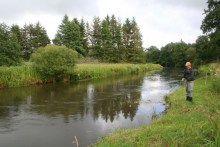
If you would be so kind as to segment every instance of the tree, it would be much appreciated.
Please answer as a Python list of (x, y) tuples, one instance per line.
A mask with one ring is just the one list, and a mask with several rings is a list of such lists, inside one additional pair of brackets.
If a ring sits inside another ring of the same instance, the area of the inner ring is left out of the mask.
[(208, 53), (219, 60), (220, 52), (220, 32), (220, 1), (218, 0), (209, 0), (207, 1), (208, 5), (208, 9), (206, 9), (204, 14), (206, 15), (202, 22), (201, 28), (203, 32), (203, 33), (207, 34), (210, 40), (209, 45), (210, 45), (209, 52), (211, 53)]
[(6, 24), (2, 23), (0, 25), (0, 66), (8, 66), (17, 65), (19, 64), (21, 60), (21, 56), (20, 47), (17, 40), (16, 35), (11, 32), (9, 27)]
[(160, 50), (155, 46), (149, 46), (151, 47), (147, 48), (146, 57), (146, 62), (154, 63), (158, 64), (159, 63), (160, 55)]
[(119, 22), (120, 21), (117, 21), (115, 16), (113, 15), (112, 14), (110, 21), (110, 30), (112, 39), (113, 47), (113, 51), (111, 59), (112, 62), (124, 62), (125, 60), (125, 55), (123, 54), (125, 54), (124, 50), (125, 52), (125, 47), (123, 43), (123, 39), (122, 26)]
[(196, 52), (198, 56), (199, 60), (202, 60), (206, 62), (211, 62), (209, 61), (213, 60), (213, 58), (210, 51), (210, 40), (208, 36), (202, 35), (203, 36), (199, 36), (196, 41), (195, 48), (196, 46)]
[(204, 34), (205, 33), (213, 33), (220, 30), (220, 0), (209, 0), (207, 1), (208, 5), (208, 9), (204, 10), (204, 14), (206, 15), (202, 22), (201, 28)]
[[(89, 24), (84, 22), (84, 19), (81, 19), (80, 24), (80, 29), (82, 42), (82, 46), (84, 51), (84, 56), (87, 56), (89, 52), (89, 31), (88, 33), (89, 29)], [(88, 28), (88, 32), (87, 30)]]
[(94, 17), (92, 26), (91, 37), (91, 41), (92, 47), (91, 56), (96, 58), (99, 59), (100, 59), (102, 54), (103, 54), (102, 51), (102, 36), (101, 29), (102, 31), (101, 25), (101, 21), (99, 17)]
[(123, 38), (124, 44), (126, 48), (126, 57), (128, 62), (143, 62), (144, 60), (144, 54), (142, 44), (142, 39), (141, 37), (140, 30), (134, 18), (133, 18), (131, 22), (129, 19), (126, 19), (125, 23), (123, 25)]
[(85, 56), (85, 52), (83, 48), (83, 40), (81, 35), (80, 26), (80, 25), (77, 19), (76, 18), (71, 21), (70, 21), (68, 16), (66, 15), (65, 15), (62, 21), (61, 25), (59, 25), (59, 27), (54, 39), (53, 38), (53, 43), (56, 45), (65, 45), (67, 47), (77, 51), (80, 54)]
[(31, 57), (30, 56), (37, 48), (46, 46), (46, 45), (50, 44), (50, 40), (45, 29), (41, 26), (39, 22), (35, 23), (37, 24), (31, 24), (27, 25), (25, 24), (23, 28), (21, 30), (21, 40), (20, 45), (21, 43), (21, 49), (23, 54), (23, 58), (27, 60)]
[(102, 22), (101, 25), (102, 45), (101, 51), (102, 49), (101, 59), (102, 61), (106, 61), (111, 62), (111, 58), (113, 55), (113, 43), (112, 36), (110, 28), (110, 19), (108, 15)]

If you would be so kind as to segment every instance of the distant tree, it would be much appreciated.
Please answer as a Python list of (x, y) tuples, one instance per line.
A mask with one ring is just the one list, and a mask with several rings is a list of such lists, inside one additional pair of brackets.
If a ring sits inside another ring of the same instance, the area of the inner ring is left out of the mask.
[(101, 58), (102, 61), (106, 61), (111, 62), (111, 58), (113, 55), (113, 42), (112, 38), (113, 40), (112, 36), (113, 37), (111, 33), (110, 26), (110, 19), (108, 15), (102, 22), (101, 25), (102, 45), (102, 49), (101, 47), (102, 51)]
[(17, 37), (16, 36), (10, 29), (6, 24), (2, 23), (0, 23), (0, 66), (7, 66), (18, 65), (20, 63), (21, 59), (21, 55), (20, 48)]
[(209, 61), (213, 60), (213, 58), (211, 54), (213, 54), (210, 51), (210, 40), (208, 36), (202, 35), (204, 36), (199, 36), (196, 41), (195, 45), (196, 49), (196, 52), (198, 56), (199, 61), (200, 60), (202, 60), (206, 62), (211, 62)]
[(123, 36), (122, 27), (120, 23), (120, 22), (117, 21), (115, 16), (113, 15), (112, 14), (110, 21), (110, 30), (112, 39), (113, 47), (113, 54), (111, 58), (111, 61), (114, 62), (124, 62), (125, 60), (125, 54), (124, 56), (125, 47), (123, 43)]
[(77, 19), (76, 18), (71, 21), (70, 21), (68, 16), (66, 14), (63, 19), (61, 24), (60, 24), (57, 32), (54, 39), (53, 38), (53, 43), (56, 45), (65, 45), (67, 47), (77, 51), (80, 54), (85, 56), (85, 50), (83, 48), (83, 40), (81, 34), (82, 36), (80, 29), (80, 25)]
[(11, 26), (11, 31), (15, 36), (16, 37), (19, 44), (21, 47), (22, 36), (21, 29), (18, 25), (14, 24)]
[(142, 37), (140, 33), (140, 30), (134, 18), (133, 18), (131, 22), (129, 19), (126, 19), (125, 23), (123, 25), (123, 39), (126, 49), (126, 57), (128, 62), (144, 62), (144, 54), (142, 44)]
[(89, 52), (89, 32), (88, 31), (90, 30), (86, 31), (88, 30), (86, 29), (90, 29), (89, 26), (88, 22), (87, 25), (84, 20), (85, 19), (81, 19), (80, 24), (80, 28), (82, 43), (82, 47), (84, 51), (84, 56), (87, 56)]
[(20, 43), (23, 56), (24, 59), (28, 60), (30, 57), (30, 56), (37, 48), (46, 46), (46, 45), (50, 44), (50, 40), (45, 29), (41, 26), (39, 22), (38, 22), (35, 24), (24, 25), (24, 26), (21, 30), (21, 36)]
[(102, 50), (102, 32), (101, 21), (99, 17), (94, 17), (92, 26), (91, 35), (91, 41), (92, 47), (91, 56), (95, 58), (100, 59), (103, 53)]
[(158, 65), (160, 58), (160, 50), (155, 46), (150, 46), (150, 47), (146, 49), (146, 62), (155, 63), (157, 63)]

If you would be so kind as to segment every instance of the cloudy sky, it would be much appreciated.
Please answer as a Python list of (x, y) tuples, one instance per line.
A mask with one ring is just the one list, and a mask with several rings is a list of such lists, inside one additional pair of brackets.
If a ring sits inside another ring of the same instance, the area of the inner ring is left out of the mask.
[(143, 44), (145, 48), (154, 45), (158, 47), (164, 46), (168, 43), (182, 40), (187, 43), (193, 43), (202, 32), (200, 26), (204, 17), (203, 12), (207, 7), (206, 0), (0, 0), (0, 22), (4, 22), (8, 25), (15, 24), (22, 26), (26, 23), (36, 23), (38, 20), (47, 31), (50, 39), (53, 39), (57, 30), (58, 26), (61, 22), (64, 15), (67, 14), (71, 18), (76, 18), (80, 19), (83, 18), (91, 23), (94, 16), (98, 16), (103, 19), (108, 14), (110, 15), (115, 14), (116, 17), (120, 18), (122, 22), (127, 18), (135, 17), (136, 20), (140, 28), (143, 39)]

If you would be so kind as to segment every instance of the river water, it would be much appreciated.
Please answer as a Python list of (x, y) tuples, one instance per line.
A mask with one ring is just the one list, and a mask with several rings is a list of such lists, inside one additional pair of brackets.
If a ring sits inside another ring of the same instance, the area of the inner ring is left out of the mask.
[(115, 130), (122, 128), (130, 128), (137, 127), (144, 124), (149, 124), (154, 119), (161, 115), (165, 110), (167, 106), (164, 100), (164, 96), (179, 87), (179, 76), (175, 70), (165, 70), (160, 73), (149, 75), (128, 76), (117, 78), (112, 78), (96, 81), (87, 81), (65, 84), (54, 84), (17, 88), (12, 88), (0, 90), (0, 147), (72, 147), (76, 146), (76, 139), (81, 147), (93, 144), (97, 139)]

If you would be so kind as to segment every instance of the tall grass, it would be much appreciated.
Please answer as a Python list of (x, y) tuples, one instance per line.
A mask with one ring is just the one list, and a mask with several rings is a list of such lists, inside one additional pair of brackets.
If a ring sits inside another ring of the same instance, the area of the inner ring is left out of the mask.
[(101, 64), (77, 64), (75, 68), (70, 72), (71, 77), (75, 80), (94, 79), (104, 78), (109, 77), (123, 75), (135, 74), (147, 72), (154, 70), (159, 70), (163, 68), (160, 65), (156, 64), (103, 64), (99, 63)]
[(11, 87), (24, 86), (32, 84), (34, 84), (38, 81), (40, 81), (40, 78), (37, 73), (33, 68), (31, 63), (26, 63), (21, 66), (7, 67), (0, 67), (0, 88), (5, 87)]
[(189, 102), (185, 100), (185, 87), (183, 86), (179, 89), (172, 93), (167, 96), (167, 100), (170, 104), (170, 107), (167, 111), (165, 115), (158, 119), (154, 121), (151, 125), (138, 127), (133, 129), (127, 129), (119, 130), (110, 134), (103, 138), (99, 139), (95, 146), (100, 147), (118, 147), (125, 146), (123, 147), (138, 146), (153, 146), (157, 147), (170, 146), (177, 147), (175, 146), (184, 147), (219, 147), (220, 145), (220, 95), (214, 90), (213, 92), (213, 82), (215, 78), (214, 76), (208, 76), (206, 80), (205, 76), (196, 80), (194, 86), (193, 102)]
[[(94, 79), (98, 79), (115, 76), (124, 75), (135, 74), (152, 71), (153, 70), (158, 70), (163, 68), (159, 65), (153, 64), (77, 64), (75, 68), (70, 68), (68, 73), (69, 74), (64, 77), (66, 81), (73, 80), (81, 80)], [(25, 63), (21, 66), (9, 67), (0, 67), (0, 88), (7, 87), (12, 87), (25, 86), (33, 84), (41, 84), (44, 82), (48, 82), (49, 80), (42, 78), (38, 72), (34, 69), (32, 63), (28, 62), (29, 63)]]

